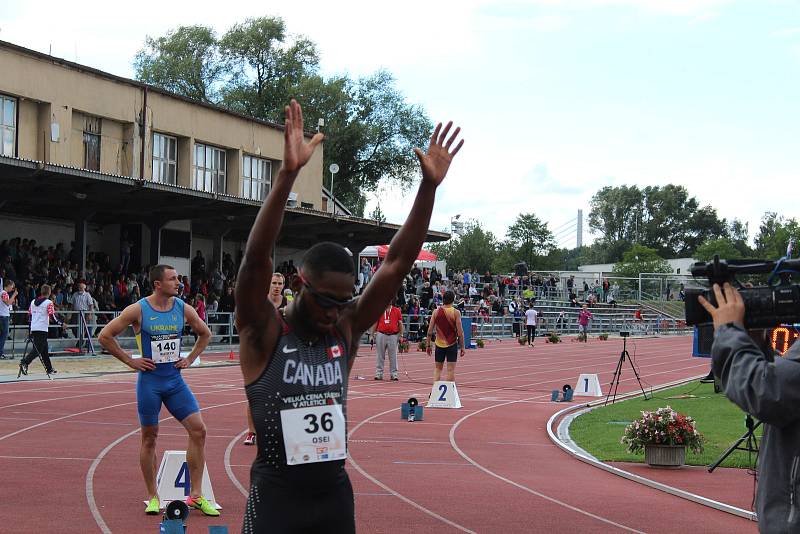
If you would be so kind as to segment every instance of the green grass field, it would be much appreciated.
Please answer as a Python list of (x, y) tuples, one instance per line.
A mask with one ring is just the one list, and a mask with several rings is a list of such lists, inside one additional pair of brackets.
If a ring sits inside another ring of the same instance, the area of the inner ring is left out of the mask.
[[(705, 437), (704, 452), (698, 455), (686, 450), (686, 463), (690, 465), (708, 465), (713, 462), (746, 431), (744, 413), (721, 393), (715, 395), (712, 384), (692, 383), (655, 393), (655, 398), (646, 401), (639, 398), (617, 402), (605, 407), (599, 407), (575, 419), (569, 429), (571, 437), (577, 444), (597, 458), (604, 461), (644, 462), (644, 454), (630, 454), (620, 442), (625, 426), (639, 417), (641, 411), (652, 411), (668, 405), (677, 411), (695, 419), (697, 428)], [(746, 451), (734, 451), (721, 466), (748, 468), (751, 464)], [(760, 441), (761, 428), (755, 432)]]

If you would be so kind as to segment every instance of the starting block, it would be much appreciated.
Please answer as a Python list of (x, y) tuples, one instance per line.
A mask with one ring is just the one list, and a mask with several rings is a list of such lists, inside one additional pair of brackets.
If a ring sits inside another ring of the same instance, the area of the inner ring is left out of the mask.
[(602, 397), (603, 395), (599, 380), (597, 374), (580, 374), (576, 385), (574, 389), (574, 396), (587, 396)]
[[(184, 501), (189, 495), (191, 484), (190, 475), (186, 458), (186, 451), (168, 450), (164, 452), (158, 471), (156, 483), (158, 496), (162, 504), (177, 500)], [(205, 465), (200, 489), (202, 494), (217, 510), (222, 508), (215, 499), (207, 467)]]
[(401, 403), (401, 419), (411, 421), (423, 421), (424, 411), (423, 406), (419, 405), (417, 399), (412, 397), (407, 402)]
[(573, 400), (573, 396), (574, 390), (569, 384), (565, 384), (562, 388), (562, 394), (559, 400), (559, 390), (556, 389), (551, 391), (551, 401), (556, 402), (570, 402)]
[(455, 381), (436, 381), (433, 385), (427, 405), (430, 408), (463, 408), (457, 390)]

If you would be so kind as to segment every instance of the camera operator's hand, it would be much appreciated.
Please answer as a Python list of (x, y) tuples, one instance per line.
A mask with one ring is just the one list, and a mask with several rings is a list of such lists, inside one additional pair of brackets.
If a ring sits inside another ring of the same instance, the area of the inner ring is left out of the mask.
[(715, 329), (731, 322), (743, 327), (744, 322), (745, 308), (743, 300), (738, 290), (726, 282), (722, 288), (717, 284), (713, 284), (713, 289), (718, 306), (714, 307), (711, 303), (702, 296), (698, 296), (698, 302), (708, 311), (712, 318)]

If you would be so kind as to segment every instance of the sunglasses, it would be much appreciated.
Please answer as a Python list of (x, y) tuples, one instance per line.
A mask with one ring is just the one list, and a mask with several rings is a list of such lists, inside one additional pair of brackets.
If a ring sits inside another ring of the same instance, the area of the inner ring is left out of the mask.
[(332, 308), (336, 308), (340, 310), (350, 305), (355, 301), (355, 297), (351, 297), (345, 300), (337, 299), (316, 291), (307, 281), (302, 284), (306, 290), (313, 295), (316, 302), (320, 307), (328, 309)]

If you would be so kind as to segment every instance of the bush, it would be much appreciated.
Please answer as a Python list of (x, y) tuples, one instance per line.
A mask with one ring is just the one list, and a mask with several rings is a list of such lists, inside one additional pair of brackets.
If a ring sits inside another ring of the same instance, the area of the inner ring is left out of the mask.
[(398, 345), (398, 349), (400, 353), (408, 353), (410, 348), (409, 343), (407, 340), (401, 340)]
[(607, 340), (608, 340), (609, 334), (607, 333), (601, 333), (598, 337), (599, 339), (604, 341)]
[(621, 443), (627, 445), (628, 452), (637, 453), (643, 451), (646, 445), (684, 445), (696, 453), (702, 453), (704, 438), (696, 429), (694, 419), (676, 412), (669, 406), (658, 409), (654, 412), (648, 411), (641, 411), (642, 417), (627, 426), (621, 439)]
[(555, 332), (549, 332), (547, 340), (551, 343), (559, 343), (561, 340), (559, 334)]
[(517, 338), (519, 344), (522, 345), (526, 345), (527, 343), (527, 339), (521, 336)]
[(426, 351), (427, 347), (426, 340), (424, 339), (420, 341), (418, 345), (418, 351)]
[(581, 342), (585, 342), (587, 339), (587, 334), (585, 333), (579, 333), (577, 337), (577, 341)]
[(483, 348), (485, 347), (485, 343), (483, 339), (477, 339), (476, 342), (477, 347), (479, 348)]

